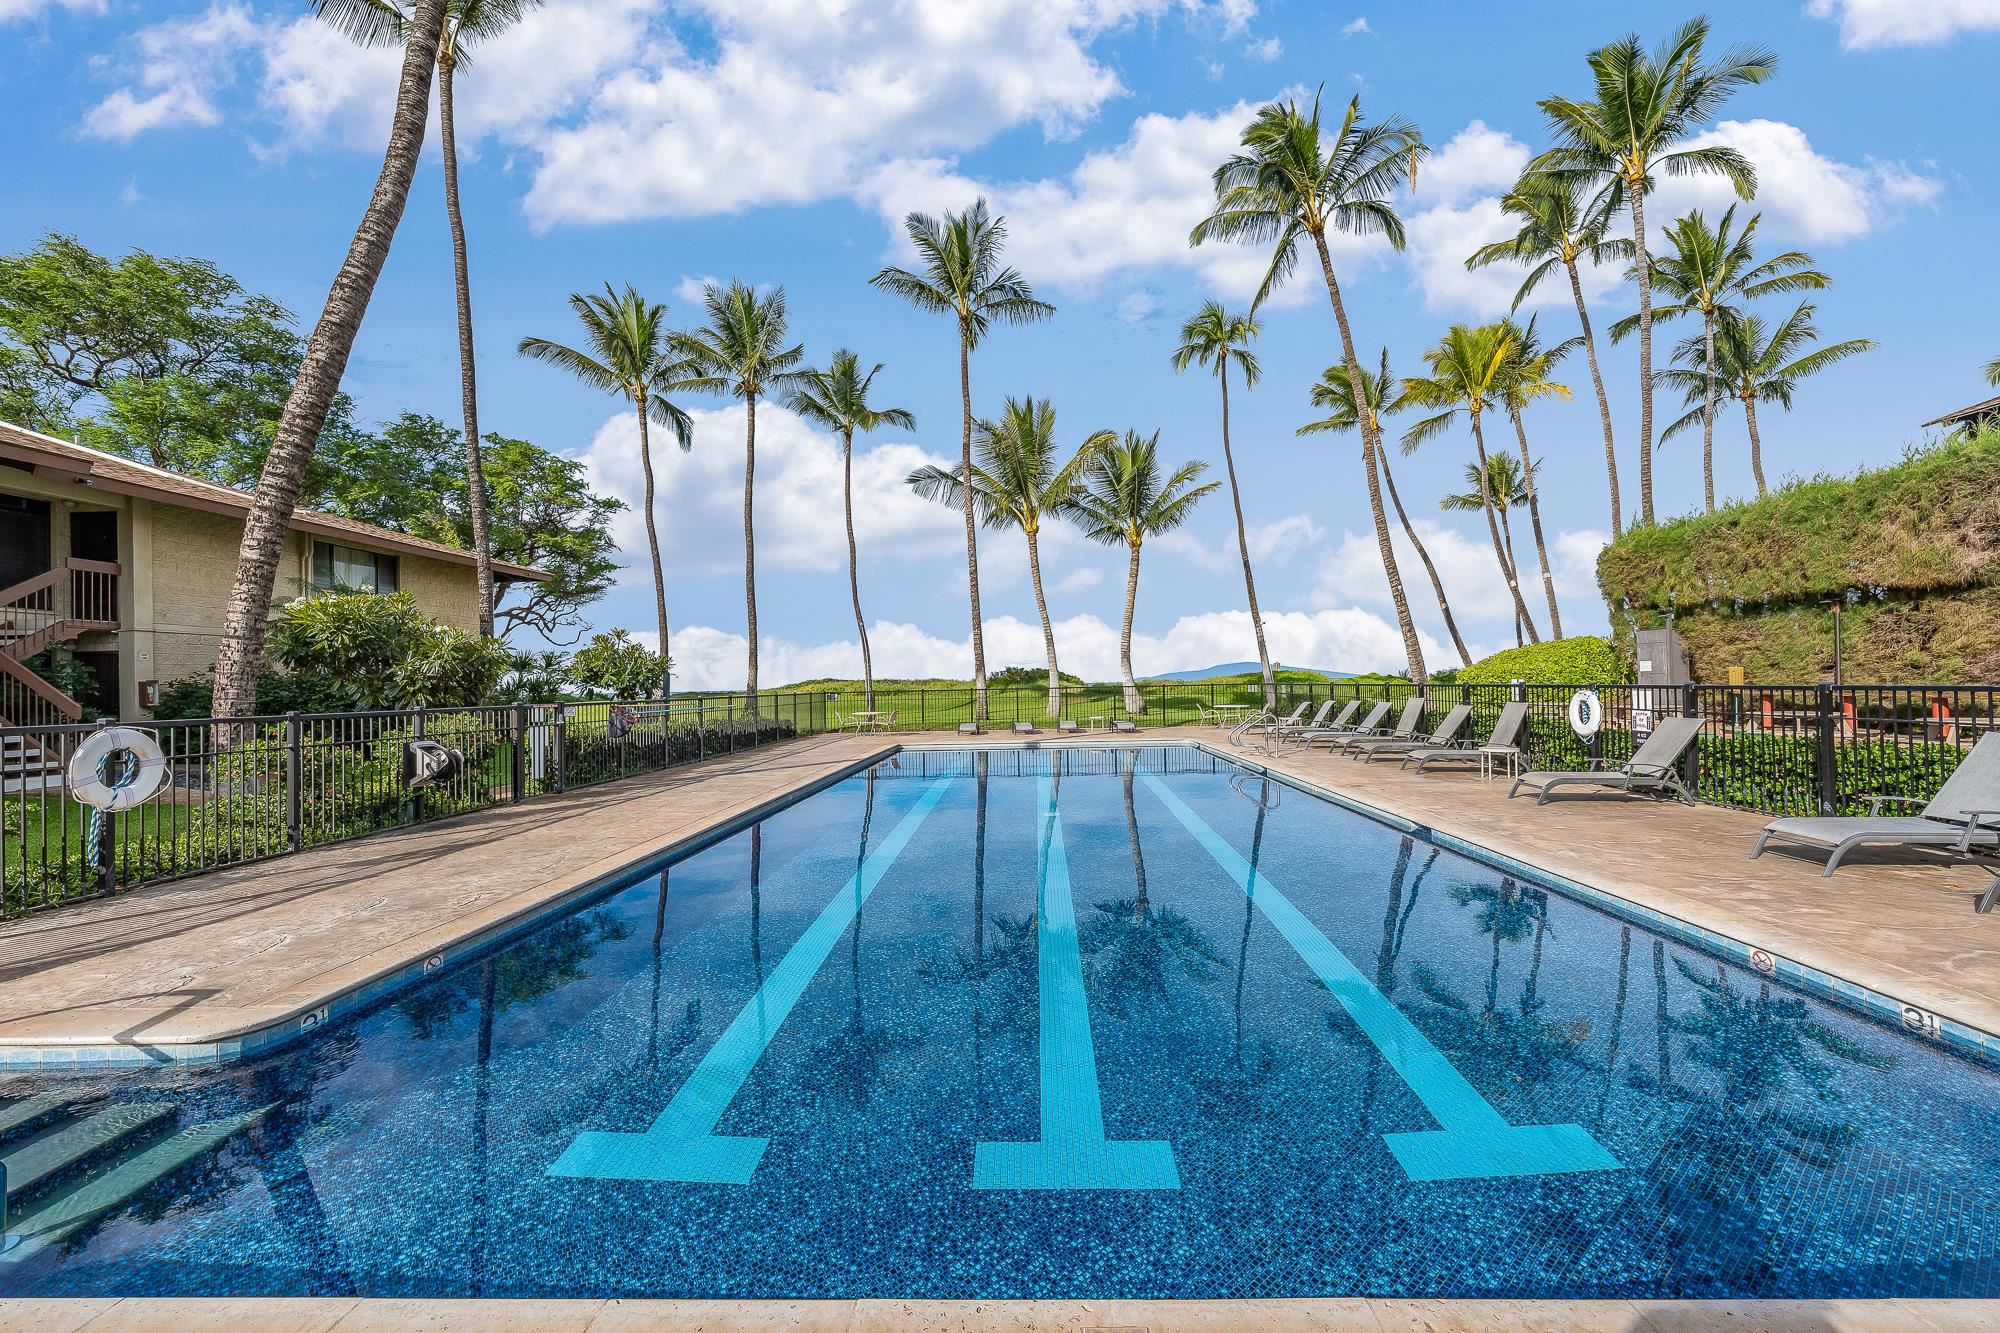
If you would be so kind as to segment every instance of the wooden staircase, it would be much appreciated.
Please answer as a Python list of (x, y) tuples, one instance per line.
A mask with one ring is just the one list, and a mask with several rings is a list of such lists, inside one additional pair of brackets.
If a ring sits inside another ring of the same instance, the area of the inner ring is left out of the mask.
[[(0, 590), (0, 729), (52, 727), (81, 720), (82, 704), (26, 667), (24, 662), (53, 644), (71, 641), (88, 632), (119, 629), (117, 580), (122, 568), (117, 563), (71, 558), (45, 572)], [(62, 783), (58, 764), (34, 738), (17, 733), (0, 737), (0, 795), (57, 789)]]

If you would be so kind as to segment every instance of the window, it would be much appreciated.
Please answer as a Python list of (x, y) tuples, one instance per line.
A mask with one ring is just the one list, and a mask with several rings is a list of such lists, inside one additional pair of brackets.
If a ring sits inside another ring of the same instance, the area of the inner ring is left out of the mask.
[(315, 589), (334, 591), (362, 591), (376, 593), (392, 593), (398, 590), (398, 560), (396, 556), (316, 540), (313, 545), (312, 584)]

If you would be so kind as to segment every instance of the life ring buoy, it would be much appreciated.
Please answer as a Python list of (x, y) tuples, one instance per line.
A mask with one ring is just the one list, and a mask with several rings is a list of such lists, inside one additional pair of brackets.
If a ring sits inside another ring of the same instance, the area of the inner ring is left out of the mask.
[(1600, 698), (1594, 690), (1577, 690), (1570, 698), (1568, 706), (1568, 718), (1571, 728), (1580, 739), (1587, 742), (1596, 736), (1602, 725), (1603, 710)]
[(141, 729), (119, 726), (92, 732), (74, 751), (66, 769), (70, 796), (81, 803), (101, 811), (124, 811), (142, 804), (157, 794), (167, 782), (166, 759), (154, 735)]

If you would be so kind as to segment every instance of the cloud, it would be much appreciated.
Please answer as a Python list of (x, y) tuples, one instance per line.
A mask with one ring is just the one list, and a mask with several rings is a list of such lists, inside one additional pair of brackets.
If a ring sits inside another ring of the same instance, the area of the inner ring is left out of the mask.
[(1114, 310), (1115, 317), (1124, 322), (1131, 323), (1143, 322), (1158, 310), (1158, 302), (1148, 290), (1140, 289), (1129, 293), (1119, 301)]
[(1373, 33), (1366, 16), (1359, 16), (1341, 27), (1340, 34), (1345, 37)]
[(125, 82), (86, 111), (79, 129), (89, 137), (127, 141), (146, 131), (177, 125), (214, 126), (223, 120), (216, 98), (234, 82), (237, 57), (257, 41), (260, 29), (245, 5), (215, 2), (199, 14), (162, 21), (138, 29), (128, 40), (129, 51), (117, 59), (97, 61)]
[(1051, 590), (1058, 593), (1070, 594), (1086, 591), (1102, 584), (1104, 576), (1102, 569), (1088, 566), (1077, 566), (1052, 584)]
[[(1757, 169), (1757, 198), (1742, 208), (1763, 213), (1765, 231), (1811, 243), (1837, 244), (1866, 235), (1892, 219), (1898, 207), (1934, 201), (1944, 184), (1900, 162), (1868, 160), (1858, 167), (1817, 153), (1802, 129), (1786, 122), (1758, 119), (1719, 122), (1712, 131), (1689, 140), (1690, 147), (1725, 143), (1747, 156)], [(1719, 175), (1665, 179), (1656, 191), (1661, 204), (1648, 210), (1661, 224), (1695, 206), (1715, 213), (1737, 200), (1733, 188)]]
[(1245, 48), (1244, 54), (1252, 59), (1265, 62), (1275, 61), (1283, 54), (1283, 46), (1281, 40), (1275, 36), (1249, 43)]
[[(1474, 515), (1464, 531), (1431, 519), (1417, 518), (1414, 524), (1436, 568), (1461, 630), (1480, 624), (1501, 628), (1511, 624), (1514, 608), (1481, 518)], [(1595, 558), (1608, 539), (1605, 533), (1584, 530), (1559, 532), (1551, 539), (1551, 569), (1569, 633), (1578, 632), (1583, 623), (1602, 624), (1603, 616), (1595, 574)], [(1321, 601), (1354, 599), (1370, 605), (1391, 606), (1375, 534), (1347, 532), (1322, 564), (1314, 597)], [(1434, 592), (1422, 565), (1399, 523), (1390, 528), (1398, 566), (1413, 616), (1424, 626), (1441, 625)], [(1521, 567), (1523, 593), (1539, 627), (1547, 633), (1547, 613), (1534, 546), (1525, 521), (1515, 523), (1514, 550)]]
[(56, 9), (74, 13), (95, 15), (106, 12), (109, 0), (0, 0), (0, 24), (38, 18)]
[(119, 200), (122, 206), (131, 207), (147, 202), (148, 196), (141, 190), (136, 178), (129, 178), (119, 193)]
[(2000, 0), (1808, 0), (1806, 12), (1816, 18), (1837, 20), (1843, 46), (1849, 49), (1866, 49), (1902, 45), (1934, 44), (1944, 42), (1961, 32), (2000, 30)]
[(712, 275), (691, 275), (683, 274), (674, 289), (676, 295), (681, 301), (699, 305), (704, 301), (706, 288), (710, 285), (722, 286), (722, 280)]

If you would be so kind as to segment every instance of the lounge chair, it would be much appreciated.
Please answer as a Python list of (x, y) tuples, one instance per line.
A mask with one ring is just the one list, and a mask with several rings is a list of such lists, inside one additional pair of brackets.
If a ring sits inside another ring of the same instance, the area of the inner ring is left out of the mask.
[(1304, 716), (1310, 701), (1301, 701), (1288, 717), (1281, 719), (1274, 718), (1269, 712), (1258, 712), (1244, 719), (1229, 734), (1227, 739), (1230, 744), (1239, 745), (1246, 736), (1266, 734), (1275, 728), (1296, 726)]
[(1295, 744), (1308, 747), (1317, 741), (1331, 744), (1364, 736), (1379, 734), (1383, 720), (1387, 717), (1391, 706), (1387, 701), (1377, 701), (1358, 722), (1307, 731), (1297, 731), (1286, 738)]
[(1458, 704), (1451, 708), (1432, 733), (1404, 738), (1392, 737), (1358, 740), (1347, 748), (1348, 754), (1371, 763), (1377, 756), (1398, 757), (1412, 750), (1452, 745), (1472, 712), (1470, 704)]
[(1024, 720), (1014, 720), (1011, 729), (1014, 734), (1038, 734), (1038, 730), (1031, 722)]
[(1368, 741), (1381, 740), (1410, 740), (1415, 738), (1429, 701), (1424, 696), (1412, 695), (1404, 703), (1394, 728), (1383, 728), (1379, 719), (1374, 727), (1358, 729), (1355, 732), (1308, 739), (1305, 744), (1325, 743), (1330, 750), (1345, 750)]
[(976, 735), (981, 734), (981, 729), (975, 720), (958, 723), (957, 732), (962, 735)]
[(1082, 734), (1082, 729), (1076, 719), (1065, 719), (1058, 720), (1057, 729), (1060, 734)]
[[(1878, 812), (1885, 803), (1915, 801), (1912, 797), (1872, 796), (1869, 815), (1858, 817), (1778, 818), (1765, 826), (1750, 857), (1755, 860), (1772, 841), (1831, 849), (1823, 874), (1830, 877), (1846, 853), (1856, 846), (1877, 845), (1935, 848), (1962, 856), (2000, 848), (2000, 733), (1987, 733), (1966, 755), (1934, 797), (1915, 816), (1885, 817)], [(1994, 892), (1991, 888), (1981, 897), (1981, 912), (1990, 908)]]
[(1996, 898), (2000, 896), (2000, 874), (1995, 878), (1981, 894), (1975, 904), (1975, 910), (1980, 913), (1990, 912), (1995, 903)]
[(1328, 716), (1334, 706), (1334, 700), (1328, 699), (1316, 710), (1310, 719), (1296, 725), (1280, 725), (1267, 729), (1262, 738), (1264, 748), (1268, 749), (1272, 746), (1308, 733), (1342, 729), (1361, 706), (1358, 700), (1351, 701), (1329, 722)]
[(1339, 713), (1329, 721), (1317, 726), (1293, 728), (1279, 733), (1270, 739), (1274, 743), (1286, 742), (1303, 743), (1315, 736), (1346, 734), (1359, 730), (1354, 720), (1362, 705), (1359, 699), (1348, 701)]
[(1539, 771), (1522, 774), (1507, 793), (1510, 799), (1526, 786), (1536, 791), (1538, 805), (1545, 803), (1555, 788), (1567, 786), (1598, 788), (1647, 795), (1669, 794), (1692, 805), (1694, 799), (1679, 775), (1678, 765), (1706, 722), (1698, 717), (1666, 717), (1627, 762), (1616, 768), (1594, 768), (1578, 771)]
[(1123, 718), (1115, 718), (1111, 720), (1110, 727), (1112, 731), (1123, 733), (1138, 733), (1141, 729), (1132, 720)]
[(1503, 708), (1487, 741), (1481, 745), (1429, 746), (1402, 751), (1401, 755), (1404, 768), (1414, 763), (1419, 773), (1430, 765), (1463, 763), (1477, 765), (1490, 763), (1493, 755), (1519, 756), (1520, 752), (1517, 741), (1527, 719), (1528, 705), (1524, 702), (1508, 702)]

